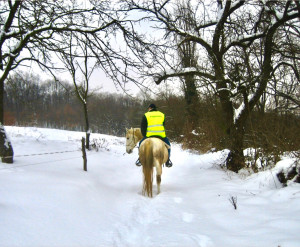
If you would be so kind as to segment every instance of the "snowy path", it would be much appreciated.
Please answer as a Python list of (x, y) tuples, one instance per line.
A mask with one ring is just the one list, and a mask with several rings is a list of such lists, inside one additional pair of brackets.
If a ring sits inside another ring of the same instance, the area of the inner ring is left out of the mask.
[[(81, 133), (45, 129), (8, 127), (7, 129), (13, 143), (16, 157), (13, 165), (0, 164), (0, 247), (23, 246), (111, 246), (119, 247), (166, 246), (190, 247), (221, 246), (274, 246), (289, 247), (300, 246), (299, 224), (300, 216), (300, 185), (294, 184), (286, 188), (281, 188), (271, 171), (255, 174), (242, 179), (235, 174), (227, 173), (213, 165), (222, 157), (221, 153), (200, 155), (192, 154), (175, 145), (172, 152), (173, 168), (164, 168), (162, 178), (161, 194), (151, 199), (141, 195), (142, 177), (141, 169), (134, 165), (137, 155), (137, 150), (131, 155), (125, 154), (124, 138), (120, 138), (102, 135), (91, 135), (101, 139), (106, 150), (88, 152), (88, 172), (83, 172), (80, 145)], [(72, 152), (26, 157), (22, 154), (54, 152), (59, 150), (68, 150)], [(237, 197), (237, 210), (228, 202), (231, 196)]]

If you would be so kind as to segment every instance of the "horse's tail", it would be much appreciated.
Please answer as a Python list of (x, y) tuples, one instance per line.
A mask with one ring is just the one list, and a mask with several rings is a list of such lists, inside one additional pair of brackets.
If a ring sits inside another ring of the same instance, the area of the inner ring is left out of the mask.
[(144, 181), (143, 188), (143, 195), (147, 194), (148, 197), (152, 197), (152, 193), (153, 175), (153, 145), (152, 141), (149, 141), (145, 146), (143, 158), (142, 158), (141, 162), (143, 166)]

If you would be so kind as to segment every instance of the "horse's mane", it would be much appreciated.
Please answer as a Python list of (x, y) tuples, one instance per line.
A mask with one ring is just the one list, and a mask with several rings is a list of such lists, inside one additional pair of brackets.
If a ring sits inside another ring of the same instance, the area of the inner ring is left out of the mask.
[(144, 137), (143, 136), (141, 132), (141, 128), (132, 128), (130, 130), (132, 129), (132, 131), (134, 134), (138, 139), (139, 140), (140, 140)]

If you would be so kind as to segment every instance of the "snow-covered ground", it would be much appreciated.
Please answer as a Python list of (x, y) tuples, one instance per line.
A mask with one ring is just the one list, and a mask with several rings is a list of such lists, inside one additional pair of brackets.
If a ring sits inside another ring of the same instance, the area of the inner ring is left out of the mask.
[[(174, 246), (183, 247), (201, 246), (230, 247), (250, 246), (295, 247), (300, 246), (300, 185), (295, 183), (283, 188), (276, 178), (276, 170), (293, 162), (287, 158), (280, 162), (274, 169), (243, 177), (220, 169), (217, 164), (225, 157), (223, 152), (198, 155), (181, 149), (179, 145), (173, 145), (172, 154), (173, 168), (163, 168), (161, 193), (153, 198), (147, 198), (141, 195), (142, 183), (142, 173), (140, 168), (134, 165), (137, 158), (137, 149), (130, 155), (125, 152), (125, 138), (96, 134), (92, 134), (91, 138), (97, 140), (101, 147), (99, 151), (88, 151), (88, 171), (84, 173), (80, 147), (83, 133), (50, 129), (13, 127), (5, 127), (14, 147), (15, 160), (13, 164), (0, 164), (0, 247), (27, 246), (33, 247), (38, 246), (101, 246), (105, 247), (116, 246), (141, 247), (145, 246), (162, 247)], [(231, 198), (237, 198), (237, 210), (230, 201)], [(44, 154), (27, 156), (29, 154)]]

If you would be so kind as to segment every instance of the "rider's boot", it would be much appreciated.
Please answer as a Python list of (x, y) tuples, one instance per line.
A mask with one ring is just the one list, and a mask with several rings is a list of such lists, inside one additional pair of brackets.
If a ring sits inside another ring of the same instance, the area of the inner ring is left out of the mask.
[(170, 159), (168, 159), (165, 165), (167, 166), (165, 167), (169, 167), (167, 168), (172, 167), (173, 164), (172, 163)]
[(139, 157), (136, 162), (135, 161), (136, 166), (141, 166), (141, 161), (140, 163)]
[(167, 168), (172, 167), (173, 164), (172, 163), (170, 159), (170, 155), (171, 149), (168, 149), (168, 157), (169, 157), (166, 163), (165, 162), (166, 167), (169, 167)]

